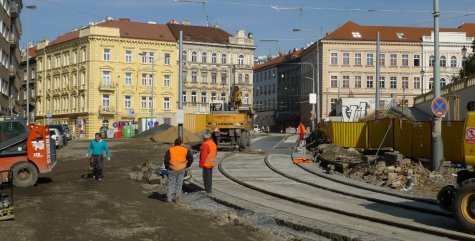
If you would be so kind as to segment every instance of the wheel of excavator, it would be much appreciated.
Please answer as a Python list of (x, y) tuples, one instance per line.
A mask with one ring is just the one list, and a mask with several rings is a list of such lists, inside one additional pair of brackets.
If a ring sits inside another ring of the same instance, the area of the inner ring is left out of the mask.
[(473, 234), (475, 233), (475, 179), (470, 179), (463, 182), (459, 190), (455, 195), (454, 204), (454, 214), (457, 221), (462, 227), (466, 232)]

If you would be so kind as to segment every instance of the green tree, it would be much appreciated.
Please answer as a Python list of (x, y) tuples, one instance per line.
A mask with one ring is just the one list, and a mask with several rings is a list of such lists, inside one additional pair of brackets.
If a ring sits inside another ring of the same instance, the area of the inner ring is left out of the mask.
[[(465, 78), (474, 74), (475, 74), (475, 54), (469, 54), (465, 61), (462, 62), (462, 68), (459, 73), (460, 79), (465, 79)], [(472, 48), (472, 52), (475, 52), (475, 40), (473, 40), (471, 48)]]

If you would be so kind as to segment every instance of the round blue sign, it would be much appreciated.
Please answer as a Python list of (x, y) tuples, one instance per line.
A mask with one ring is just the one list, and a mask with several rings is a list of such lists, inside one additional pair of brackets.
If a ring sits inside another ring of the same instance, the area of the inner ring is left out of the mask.
[(154, 124), (153, 121), (148, 121), (147, 124), (148, 126), (152, 126)]

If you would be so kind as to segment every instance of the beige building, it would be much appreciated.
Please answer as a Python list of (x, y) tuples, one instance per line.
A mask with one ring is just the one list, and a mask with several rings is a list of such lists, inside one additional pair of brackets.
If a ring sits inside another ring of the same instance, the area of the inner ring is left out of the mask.
[[(381, 98), (394, 98), (397, 104), (401, 105), (412, 106), (414, 98), (423, 92), (433, 88), (433, 79), (430, 79), (433, 71), (433, 28), (417, 27), (363, 26), (352, 22), (348, 22), (305, 50), (301, 56), (302, 62), (310, 62), (316, 67), (315, 79), (319, 79), (321, 115), (322, 119), (328, 117), (337, 99), (343, 97), (366, 98), (374, 98), (376, 91), (376, 40), (377, 32), (380, 32), (380, 88)], [(450, 29), (441, 29), (441, 85), (448, 84), (461, 68), (463, 46), (470, 47), (475, 35), (475, 24), (464, 24), (458, 28)], [(302, 82), (302, 96), (309, 95), (304, 92), (312, 88), (312, 73), (310, 65), (306, 65), (303, 70), (304, 78)], [(310, 105), (304, 105), (301, 114), (310, 113)], [(302, 120), (307, 120), (309, 116), (301, 116)], [(317, 61), (317, 50), (320, 57)]]
[(184, 62), (183, 73), (184, 86), (183, 91), (184, 113), (204, 113), (209, 112), (209, 103), (213, 100), (220, 100), (229, 101), (230, 87), (237, 84), (242, 92), (242, 104), (247, 105), (252, 104), (253, 78), (254, 41), (251, 34), (246, 35), (244, 30), (238, 30), (234, 36), (216, 27), (193, 26), (188, 23), (178, 23), (173, 21), (167, 24), (177, 40), (179, 37), (179, 32), (183, 31), (183, 48), (182, 57)]
[(23, 3), (22, 0), (1, 0), (0, 13), (1, 22), (0, 23), (0, 77), (0, 115), (21, 115), (20, 100), (20, 91), (21, 85), (19, 68), (20, 64), (20, 56), (19, 41), (22, 31), (22, 25), (20, 21), (20, 13), (23, 7)]
[(36, 108), (36, 122), (44, 124), (51, 122), (69, 124), (77, 136), (93, 137), (94, 133), (99, 131), (101, 126), (111, 127), (120, 122), (137, 122), (138, 118), (151, 117), (153, 110), (153, 116), (161, 123), (176, 124), (177, 94), (178, 90), (177, 79), (177, 42), (166, 25), (159, 25), (154, 22), (144, 23), (132, 22), (128, 19), (109, 20), (89, 25), (65, 34), (50, 42), (46, 41), (40, 42), (36, 47), (36, 95), (37, 99)]

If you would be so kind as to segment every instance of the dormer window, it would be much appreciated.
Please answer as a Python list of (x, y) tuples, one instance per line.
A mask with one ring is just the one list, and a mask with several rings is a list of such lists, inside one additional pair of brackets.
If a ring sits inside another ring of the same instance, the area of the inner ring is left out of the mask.
[(399, 40), (400, 39), (406, 39), (406, 37), (404, 33), (399, 32), (397, 33), (396, 34)]
[(361, 38), (362, 37), (360, 32), (352, 32), (352, 36), (355, 38)]

